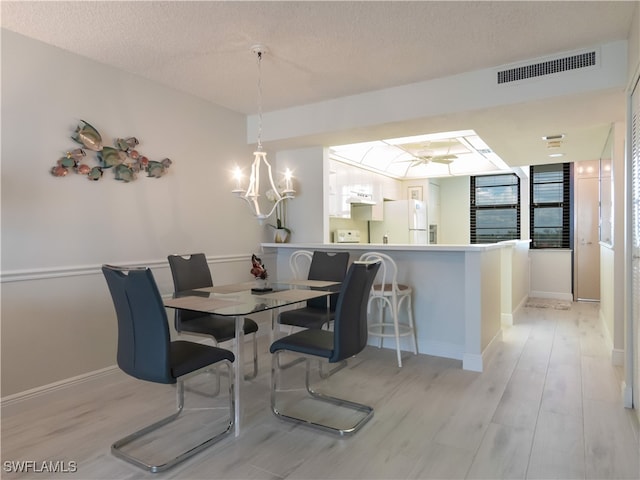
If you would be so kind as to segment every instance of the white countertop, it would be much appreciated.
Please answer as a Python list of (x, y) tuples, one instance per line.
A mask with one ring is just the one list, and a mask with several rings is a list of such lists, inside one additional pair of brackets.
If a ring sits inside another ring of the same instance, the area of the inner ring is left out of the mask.
[(478, 252), (501, 248), (508, 246), (517, 241), (510, 241), (491, 244), (448, 245), (443, 244), (429, 245), (401, 244), (345, 243), (261, 243), (263, 248), (316, 249), (333, 250), (396, 251), (435, 252)]

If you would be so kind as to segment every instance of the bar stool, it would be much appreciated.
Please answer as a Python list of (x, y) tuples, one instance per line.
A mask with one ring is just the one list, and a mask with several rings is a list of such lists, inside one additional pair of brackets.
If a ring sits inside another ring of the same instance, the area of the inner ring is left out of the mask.
[(306, 279), (310, 268), (313, 256), (313, 252), (306, 250), (298, 250), (293, 252), (289, 260), (289, 264), (292, 275), (294, 280), (302, 280)]
[[(410, 336), (413, 344), (413, 353), (417, 354), (417, 342), (415, 332), (415, 325), (412, 310), (412, 287), (402, 284), (398, 284), (397, 279), (398, 270), (395, 261), (387, 255), (379, 252), (367, 252), (360, 256), (360, 261), (378, 261), (382, 263), (368, 300), (367, 309), (369, 315), (372, 302), (377, 302), (379, 316), (377, 321), (370, 322), (368, 328), (369, 335), (380, 338), (379, 345), (381, 349), (384, 338), (395, 338), (398, 362), (398, 366), (402, 368), (400, 337)], [(408, 323), (399, 321), (399, 312), (404, 302), (408, 316)], [(384, 314), (389, 308), (389, 318)], [(391, 332), (385, 331), (391, 328)]]

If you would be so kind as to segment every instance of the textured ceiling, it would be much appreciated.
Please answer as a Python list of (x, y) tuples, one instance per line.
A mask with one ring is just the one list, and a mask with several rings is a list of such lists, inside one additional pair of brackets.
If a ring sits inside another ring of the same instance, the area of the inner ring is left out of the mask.
[[(549, 2), (433, 2), (429, 1), (403, 2), (319, 2), (163, 1), (103, 2), (21, 2), (1, 1), (0, 6), (2, 27), (203, 98), (233, 110), (249, 114), (257, 112), (256, 59), (249, 47), (259, 42), (270, 48), (262, 63), (263, 109), (268, 111), (511, 63), (616, 40), (627, 39), (636, 2), (553, 1)], [(526, 122), (534, 123), (535, 108), (531, 108)], [(563, 117), (562, 102), (557, 102), (557, 118)], [(481, 112), (487, 121), (492, 121), (492, 112)], [(469, 126), (459, 125), (445, 128), (464, 129)], [(512, 138), (513, 131), (501, 136)], [(438, 131), (436, 118), (433, 129)]]

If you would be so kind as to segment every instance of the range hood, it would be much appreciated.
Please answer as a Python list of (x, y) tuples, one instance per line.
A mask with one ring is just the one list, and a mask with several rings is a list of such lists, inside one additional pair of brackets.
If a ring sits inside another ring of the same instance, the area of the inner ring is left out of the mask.
[(372, 194), (360, 192), (352, 191), (347, 201), (350, 205), (376, 205), (376, 201), (373, 201)]

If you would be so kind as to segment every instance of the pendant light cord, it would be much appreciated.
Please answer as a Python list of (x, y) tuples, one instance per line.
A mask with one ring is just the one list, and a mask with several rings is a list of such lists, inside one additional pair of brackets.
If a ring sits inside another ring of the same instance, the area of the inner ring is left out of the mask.
[(258, 107), (259, 111), (258, 134), (258, 151), (262, 150), (261, 138), (262, 132), (262, 90), (261, 71), (261, 67), (262, 51), (257, 51), (258, 76)]

